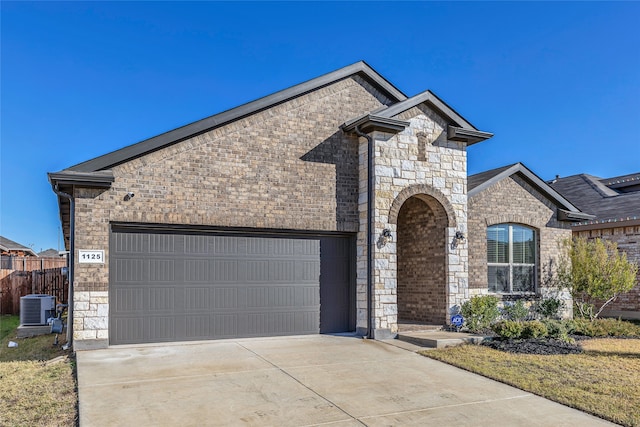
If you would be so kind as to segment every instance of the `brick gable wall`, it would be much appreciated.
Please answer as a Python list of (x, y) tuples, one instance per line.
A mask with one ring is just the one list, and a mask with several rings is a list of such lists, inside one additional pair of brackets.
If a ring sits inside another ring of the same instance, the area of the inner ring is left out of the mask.
[[(74, 337), (81, 340), (105, 338), (108, 334), (106, 304), (109, 281), (109, 228), (111, 222), (153, 223), (328, 231), (357, 232), (359, 227), (358, 204), (358, 139), (339, 130), (339, 126), (345, 121), (388, 104), (389, 100), (357, 75), (340, 81), (268, 109), (114, 167), (115, 182), (109, 190), (76, 189), (76, 249), (105, 249), (106, 264), (77, 264), (75, 274), (76, 301), (83, 301), (75, 310)], [(124, 197), (130, 191), (136, 195), (127, 201)]]
[(571, 237), (571, 231), (568, 226), (557, 221), (555, 207), (547, 199), (524, 180), (515, 175), (504, 179), (470, 198), (468, 208), (469, 273), (469, 288), (474, 290), (475, 294), (488, 292), (486, 232), (488, 226), (501, 223), (517, 223), (535, 228), (538, 235), (538, 284), (549, 266), (555, 265), (560, 254), (560, 249), (559, 245), (563, 240)]

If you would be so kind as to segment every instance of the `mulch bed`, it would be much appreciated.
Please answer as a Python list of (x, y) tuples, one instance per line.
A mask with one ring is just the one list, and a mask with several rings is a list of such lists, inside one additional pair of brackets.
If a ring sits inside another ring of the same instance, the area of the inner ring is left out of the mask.
[(500, 340), (495, 339), (493, 340), (485, 340), (481, 344), (498, 350), (514, 353), (524, 354), (547, 355), (572, 354), (578, 354), (583, 352), (582, 348), (577, 344), (568, 343), (563, 341), (552, 339), (524, 339), (514, 340), (516, 339)]

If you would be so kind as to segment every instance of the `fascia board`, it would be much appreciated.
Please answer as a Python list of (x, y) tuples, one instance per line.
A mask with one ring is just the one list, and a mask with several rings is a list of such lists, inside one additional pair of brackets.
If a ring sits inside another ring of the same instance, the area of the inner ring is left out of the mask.
[(479, 142), (486, 140), (494, 136), (492, 133), (469, 129), (462, 128), (449, 125), (447, 128), (447, 136), (449, 140), (458, 141), (462, 141), (467, 143), (467, 145), (472, 145)]
[(50, 183), (54, 185), (76, 185), (86, 187), (90, 187), (109, 188), (115, 180), (115, 178), (111, 170), (94, 172), (86, 172), (68, 171), (67, 170), (58, 172), (48, 173)]
[(410, 125), (410, 123), (406, 121), (372, 115), (366, 115), (355, 121), (341, 125), (340, 128), (345, 132), (352, 132), (356, 127), (366, 133), (372, 130), (378, 130), (386, 132), (395, 133), (400, 132)]

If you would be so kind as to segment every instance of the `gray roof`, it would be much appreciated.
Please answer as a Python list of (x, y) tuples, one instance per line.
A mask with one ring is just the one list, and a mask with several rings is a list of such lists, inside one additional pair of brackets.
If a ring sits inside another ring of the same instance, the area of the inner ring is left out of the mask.
[(38, 256), (41, 257), (53, 258), (54, 257), (59, 257), (61, 256), (59, 251), (55, 249), (51, 248), (46, 250), (45, 250), (38, 253)]
[(562, 221), (569, 221), (573, 222), (592, 219), (591, 215), (583, 213), (580, 209), (552, 188), (534, 173), (521, 163), (514, 164), (505, 166), (473, 175), (469, 176), (467, 181), (468, 189), (468, 197), (470, 198), (488, 188), (498, 182), (515, 174), (519, 175), (539, 192), (547, 197), (558, 209), (558, 219)]
[(595, 216), (594, 222), (601, 223), (636, 220), (640, 220), (640, 173), (611, 178), (601, 178), (586, 174), (575, 175), (563, 178), (557, 178), (550, 182), (550, 186), (560, 193), (582, 210)]
[(7, 238), (0, 236), (0, 249), (6, 251), (21, 251), (29, 253), (33, 256), (38, 256), (30, 247), (25, 246)]

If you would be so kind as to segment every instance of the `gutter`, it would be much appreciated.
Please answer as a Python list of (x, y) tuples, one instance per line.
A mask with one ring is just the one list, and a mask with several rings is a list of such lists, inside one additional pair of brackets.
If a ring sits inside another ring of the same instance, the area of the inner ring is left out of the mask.
[(75, 255), (75, 200), (72, 195), (60, 191), (57, 184), (52, 184), (52, 190), (60, 197), (68, 198), (70, 205), (70, 216), (69, 221), (70, 225), (69, 231), (70, 231), (68, 266), (68, 279), (69, 281), (67, 315), (67, 345), (72, 347), (73, 335), (73, 291)]
[(374, 176), (373, 170), (374, 166), (374, 159), (373, 138), (360, 130), (360, 126), (356, 125), (354, 128), (355, 133), (360, 137), (365, 137), (367, 140), (367, 158), (368, 162), (367, 175), (367, 262), (367, 338), (374, 339), (373, 326), (373, 264), (373, 211), (374, 195), (373, 191), (374, 184), (373, 180)]

